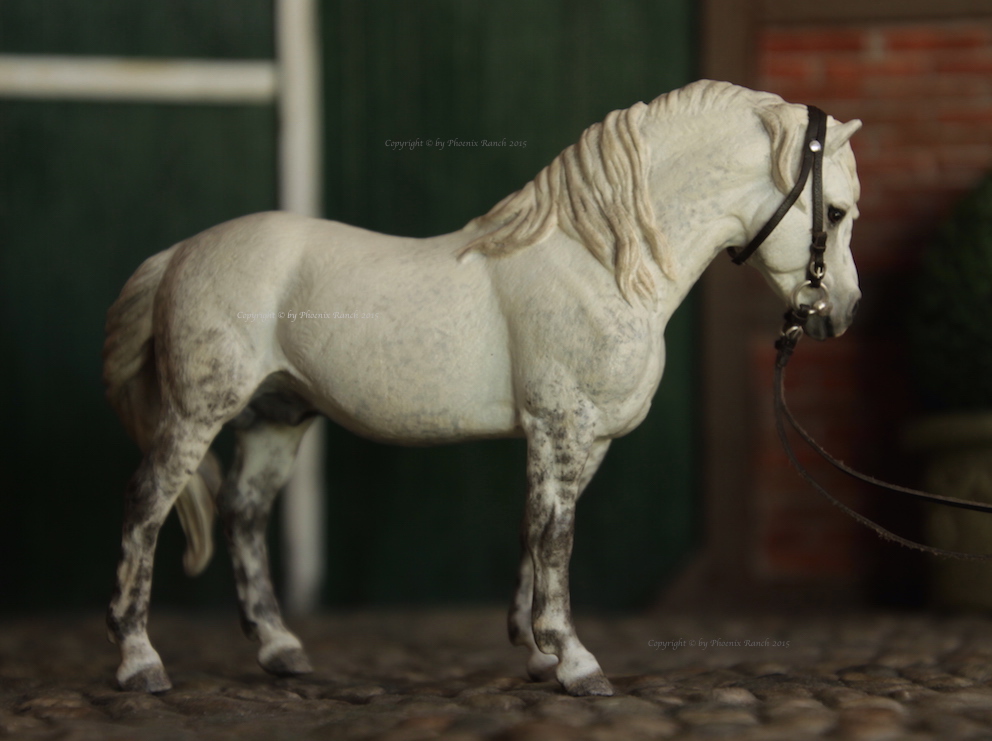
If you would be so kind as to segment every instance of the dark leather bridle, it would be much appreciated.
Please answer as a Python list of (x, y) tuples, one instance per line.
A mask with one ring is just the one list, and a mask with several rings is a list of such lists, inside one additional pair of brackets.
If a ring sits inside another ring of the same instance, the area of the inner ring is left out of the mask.
[[(822, 282), (826, 272), (825, 259), (827, 234), (823, 227), (824, 217), (822, 170), (827, 130), (827, 115), (819, 108), (808, 106), (808, 124), (804, 138), (802, 164), (797, 182), (773, 215), (744, 248), (727, 248), (733, 262), (741, 266), (753, 255), (772, 233), (801, 195), (812, 174), (812, 220), (810, 256), (805, 280), (794, 289), (781, 334), (775, 344), (777, 351), (774, 385), (774, 402), (777, 431), (787, 456), (802, 478), (833, 504), (860, 523), (870, 528), (883, 538), (930, 554), (973, 560), (992, 560), (992, 555), (960, 553), (918, 543), (895, 534), (853, 510), (838, 500), (816, 481), (795, 455), (785, 428), (786, 421), (812, 449), (838, 470), (865, 483), (932, 503), (984, 512), (992, 514), (992, 505), (929, 493), (888, 483), (854, 470), (832, 456), (799, 424), (786, 404), (784, 392), (784, 370), (811, 316), (829, 313), (828, 294)], [(803, 292), (811, 288), (816, 300), (803, 302)]]
[(735, 264), (742, 265), (750, 258), (772, 233), (802, 194), (811, 173), (813, 177), (812, 196), (813, 196), (811, 258), (807, 271), (807, 279), (814, 288), (820, 287), (825, 272), (824, 259), (827, 235), (823, 228), (823, 206), (822, 167), (827, 129), (827, 115), (820, 109), (814, 106), (808, 106), (809, 120), (804, 139), (802, 151), (803, 155), (800, 172), (795, 185), (775, 212), (744, 248), (729, 247), (728, 251)]

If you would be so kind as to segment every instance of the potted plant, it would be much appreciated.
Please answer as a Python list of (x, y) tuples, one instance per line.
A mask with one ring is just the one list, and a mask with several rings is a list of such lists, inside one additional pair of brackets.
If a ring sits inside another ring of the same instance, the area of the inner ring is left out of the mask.
[[(925, 487), (936, 493), (966, 499), (992, 502), (992, 174), (974, 191), (961, 200), (926, 254), (908, 311), (908, 338), (912, 370), (928, 414), (906, 431), (909, 447), (927, 454)], [(992, 608), (992, 562), (940, 559), (934, 563), (933, 597), (940, 603), (951, 607)], [(960, 509), (932, 506), (927, 511), (926, 527), (931, 543), (939, 547), (975, 553), (992, 553), (992, 516)]]

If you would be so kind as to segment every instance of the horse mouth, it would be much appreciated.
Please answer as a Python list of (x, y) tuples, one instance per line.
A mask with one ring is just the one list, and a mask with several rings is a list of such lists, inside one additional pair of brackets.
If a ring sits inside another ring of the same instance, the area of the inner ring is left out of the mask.
[[(859, 307), (860, 299), (853, 302), (848, 310), (840, 313), (833, 311), (823, 314), (814, 314), (809, 317), (805, 329), (807, 335), (816, 340), (820, 341), (841, 336), (846, 332), (853, 322)], [(838, 317), (838, 321), (834, 322), (834, 316)]]
[(810, 317), (805, 327), (806, 334), (815, 340), (822, 341), (839, 336), (846, 328), (837, 333), (832, 318), (815, 315)]

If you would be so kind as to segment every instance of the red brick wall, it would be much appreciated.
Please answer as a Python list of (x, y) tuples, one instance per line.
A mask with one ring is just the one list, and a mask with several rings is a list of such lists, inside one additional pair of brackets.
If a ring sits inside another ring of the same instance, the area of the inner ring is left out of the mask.
[[(906, 282), (936, 228), (954, 203), (992, 167), (992, 19), (980, 21), (767, 28), (760, 33), (758, 88), (782, 94), (789, 101), (816, 104), (839, 119), (862, 118), (865, 127), (853, 139), (863, 191), (853, 244), (865, 293), (860, 320), (846, 337), (825, 343), (803, 342), (788, 372), (792, 409), (837, 456), (874, 473), (913, 483), (913, 463), (898, 445), (899, 428), (915, 413), (898, 322), (898, 305), (907, 292)], [(778, 444), (769, 410), (755, 442), (756, 571), (763, 579), (859, 582), (867, 549), (877, 553), (876, 539), (815, 495), (789, 470)], [(904, 528), (913, 528), (913, 520), (898, 517), (906, 507), (831, 478), (827, 481), (849, 502)], [(769, 408), (771, 355), (767, 337), (755, 337), (752, 355), (757, 410)]]

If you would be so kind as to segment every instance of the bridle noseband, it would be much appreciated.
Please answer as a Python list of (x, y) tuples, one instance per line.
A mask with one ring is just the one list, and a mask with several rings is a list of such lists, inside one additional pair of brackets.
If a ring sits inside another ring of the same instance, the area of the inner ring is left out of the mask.
[[(775, 394), (776, 428), (788, 458), (804, 480), (841, 510), (882, 537), (914, 549), (937, 555), (973, 560), (991, 561), (992, 555), (960, 553), (917, 543), (893, 533), (853, 510), (835, 498), (817, 482), (800, 462), (793, 451), (785, 429), (785, 420), (813, 450), (840, 471), (863, 482), (933, 503), (988, 513), (992, 513), (992, 505), (933, 494), (888, 483), (854, 470), (825, 451), (795, 419), (784, 400), (784, 369), (805, 329), (808, 319), (815, 314), (826, 316), (830, 309), (827, 292), (822, 282), (826, 272), (824, 259), (827, 237), (823, 227), (824, 218), (822, 168), (827, 129), (827, 115), (816, 106), (807, 106), (809, 121), (804, 138), (802, 164), (797, 182), (773, 215), (744, 248), (728, 247), (734, 264), (743, 265), (767, 239), (799, 198), (812, 174), (812, 220), (810, 256), (805, 280), (793, 290), (781, 335), (776, 342)], [(811, 289), (815, 292), (813, 301), (803, 301), (803, 293)]]

